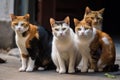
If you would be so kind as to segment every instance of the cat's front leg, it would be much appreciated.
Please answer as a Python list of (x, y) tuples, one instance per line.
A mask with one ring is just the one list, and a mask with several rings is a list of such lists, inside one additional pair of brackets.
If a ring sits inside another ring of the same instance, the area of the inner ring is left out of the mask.
[(25, 71), (27, 66), (27, 62), (28, 56), (24, 54), (21, 54), (21, 59), (22, 65), (19, 69), (20, 73), (21, 72)]
[(59, 72), (60, 74), (65, 73), (66, 73), (66, 69), (64, 64), (61, 64)]
[(97, 65), (95, 64), (97, 64), (95, 60), (93, 59), (88, 60), (90, 61), (90, 69), (89, 67), (88, 72), (93, 72), (97, 71)]
[(63, 61), (59, 55), (58, 59), (59, 65), (60, 68), (59, 73), (66, 73), (66, 70), (64, 60)]
[(82, 59), (83, 63), (83, 65), (81, 69), (81, 72), (87, 72), (88, 68), (88, 58), (84, 56), (82, 57), (83, 61)]
[(100, 72), (104, 71), (103, 70), (103, 69), (106, 65), (106, 63), (105, 65), (101, 59), (100, 58), (97, 64), (98, 70)]
[(60, 69), (57, 56), (53, 53), (52, 54), (52, 60), (56, 67), (56, 72), (59, 72)]
[(56, 60), (56, 72), (59, 72), (60, 68), (57, 58)]
[(58, 52), (55, 46), (53, 44), (52, 49), (52, 51), (51, 56), (52, 60), (56, 67), (56, 72), (59, 72), (60, 69), (58, 59), (58, 55), (59, 57)]
[(29, 57), (28, 66), (26, 70), (28, 72), (33, 71), (34, 67), (35, 60), (31, 59), (31, 57)]
[[(71, 54), (69, 62), (68, 73), (74, 73), (75, 71), (75, 54), (71, 53), (69, 54)], [(72, 56), (72, 54), (73, 54), (73, 55)]]

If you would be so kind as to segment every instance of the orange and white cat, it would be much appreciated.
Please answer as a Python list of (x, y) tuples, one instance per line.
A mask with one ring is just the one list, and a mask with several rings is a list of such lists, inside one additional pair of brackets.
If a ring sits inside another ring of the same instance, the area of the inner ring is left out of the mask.
[(51, 53), (52, 59), (53, 61), (56, 66), (56, 71), (60, 73), (66, 73), (68, 70), (68, 73), (74, 73), (81, 59), (81, 55), (77, 53), (76, 48), (75, 42), (74, 39), (74, 32), (70, 26), (70, 19), (68, 15), (64, 20), (58, 21), (54, 20), (56, 19), (50, 18), (50, 22), (52, 30), (53, 35), (52, 48), (52, 55)]
[(108, 66), (109, 66), (109, 68), (115, 64), (116, 55), (115, 46), (113, 41), (111, 37), (106, 33), (101, 31), (102, 30), (98, 30), (92, 25), (92, 21), (91, 20), (85, 21), (84, 19), (81, 21), (77, 20), (79, 19), (74, 18), (75, 30), (76, 35), (75, 38), (77, 45), (77, 47), (81, 55), (82, 55), (83, 65), (81, 69), (81, 72), (85, 72), (90, 71), (88, 72), (100, 71), (104, 71), (104, 68)]
[(34, 69), (38, 69), (38, 67), (46, 67), (50, 66), (48, 67), (54, 66), (51, 59), (51, 46), (52, 36), (52, 32), (50, 35), (48, 31), (42, 27), (37, 25), (34, 25), (29, 22), (29, 14), (27, 14), (23, 16), (17, 16), (13, 14), (10, 15), (12, 21), (11, 22), (11, 27), (15, 32), (15, 38), (18, 49), (19, 48), (21, 59), (22, 66), (19, 69), (19, 71), (33, 71)]
[(99, 9), (101, 10), (95, 10), (97, 11), (93, 10), (92, 10), (87, 6), (85, 10), (84, 19), (87, 20), (91, 20), (92, 22), (93, 27), (94, 27), (99, 30), (102, 30), (102, 25), (103, 19), (103, 15), (105, 8)]

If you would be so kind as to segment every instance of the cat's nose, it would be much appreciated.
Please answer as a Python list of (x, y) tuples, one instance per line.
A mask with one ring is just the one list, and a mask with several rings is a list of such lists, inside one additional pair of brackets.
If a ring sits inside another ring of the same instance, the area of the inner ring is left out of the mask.
[(97, 23), (98, 22), (97, 19), (94, 19), (94, 22)]
[(95, 25), (98, 24), (97, 20), (96, 22), (92, 23)]
[(21, 28), (18, 28), (18, 30), (21, 30)]
[(18, 31), (22, 30), (20, 29), (22, 28), (17, 28)]
[(84, 32), (81, 32), (81, 35), (84, 35)]
[(59, 32), (60, 36), (64, 35), (63, 34), (62, 31)]
[(61, 36), (64, 34), (60, 33), (60, 37)]

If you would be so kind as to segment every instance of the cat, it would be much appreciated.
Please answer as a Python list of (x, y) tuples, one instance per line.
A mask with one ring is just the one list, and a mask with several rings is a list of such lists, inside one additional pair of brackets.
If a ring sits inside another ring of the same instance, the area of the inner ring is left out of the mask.
[(52, 54), (51, 52), (52, 59), (54, 63), (56, 66), (56, 72), (61, 73), (74, 73), (76, 69), (76, 68), (79, 63), (81, 59), (81, 55), (77, 54), (77, 53), (74, 42), (74, 32), (72, 28), (70, 26), (70, 19), (69, 16), (65, 17), (65, 19), (60, 21), (58, 21), (54, 20), (56, 19), (50, 18), (50, 23), (53, 35), (52, 48)]
[[(78, 19), (74, 18), (75, 31), (76, 35), (75, 34), (76, 43), (78, 44), (77, 47), (79, 51), (82, 56), (83, 65), (81, 69), (81, 72), (91, 72), (100, 71), (98, 72), (105, 71), (118, 70), (118, 65), (115, 65), (116, 54), (115, 45), (111, 37), (106, 33), (102, 31), (95, 28), (92, 24), (92, 20), (87, 20), (89, 21), (84, 20), (84, 19), (80, 21)], [(109, 69), (105, 70), (107, 66), (107, 68)], [(117, 69), (114, 69), (115, 68)]]
[(52, 63), (51, 54), (52, 38), (53, 37), (51, 32), (48, 31), (48, 30), (41, 26), (36, 24), (31, 24), (29, 21), (30, 15), (28, 14), (22, 15), (24, 16), (19, 16), (12, 14), (10, 14), (11, 20), (11, 27), (15, 32), (15, 39), (17, 47), (19, 48), (21, 60), (22, 65), (19, 69), (20, 73), (21, 72), (25, 71), (28, 72), (35, 70), (36, 70), (40, 67), (44, 67), (46, 69), (51, 69), (55, 68), (55, 66), (53, 62)]
[(101, 10), (95, 10), (97, 11), (93, 10), (92, 10), (87, 6), (85, 10), (84, 19), (87, 20), (92, 20), (92, 23), (93, 27), (94, 27), (99, 30), (102, 30), (102, 25), (103, 19), (103, 15), (105, 8), (99, 9)]

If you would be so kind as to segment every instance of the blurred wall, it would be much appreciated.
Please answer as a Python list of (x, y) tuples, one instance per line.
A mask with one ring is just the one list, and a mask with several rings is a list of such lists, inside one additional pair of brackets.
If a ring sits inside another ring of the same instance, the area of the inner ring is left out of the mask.
[(11, 22), (10, 15), (12, 12), (13, 14), (14, 6), (14, 0), (0, 0), (0, 49), (3, 48), (4, 49), (11, 48), (13, 45), (13, 35), (14, 33), (10, 26), (10, 20)]

